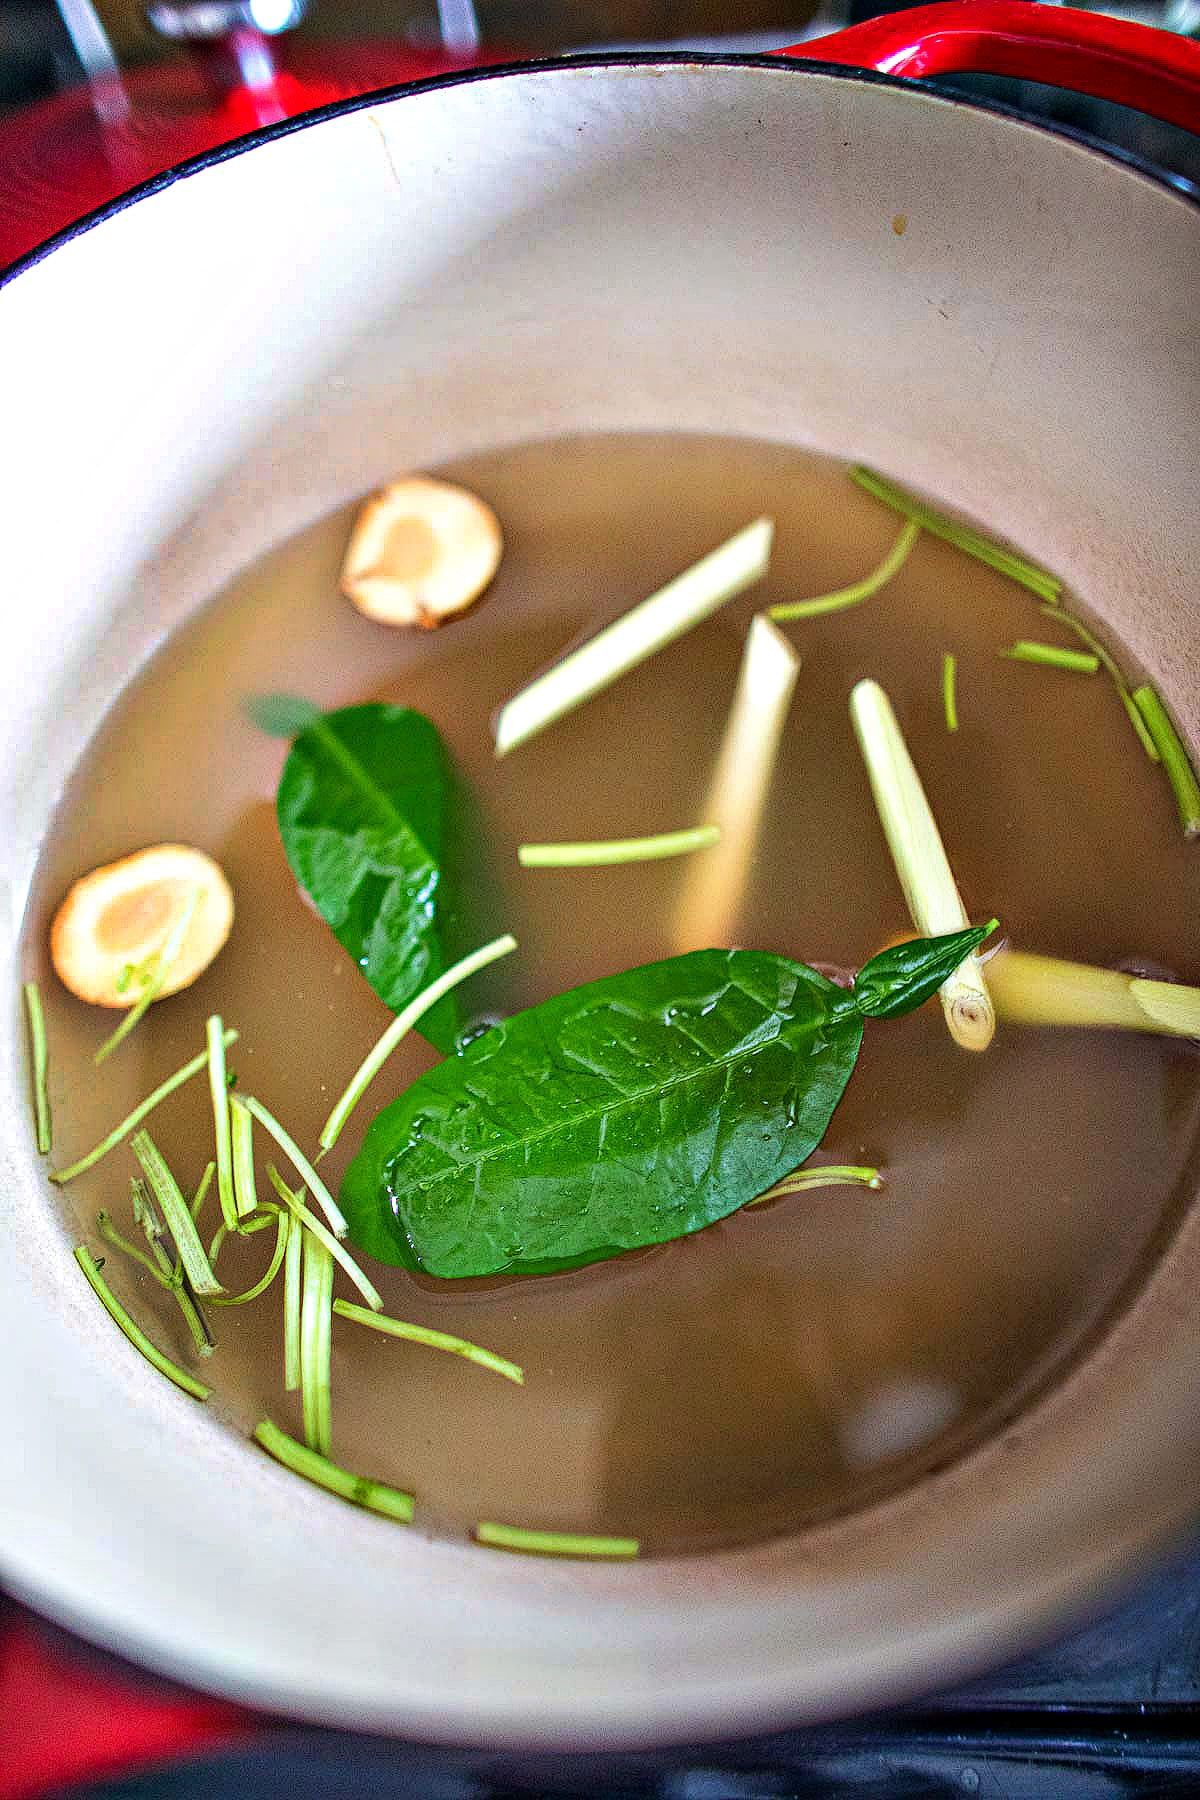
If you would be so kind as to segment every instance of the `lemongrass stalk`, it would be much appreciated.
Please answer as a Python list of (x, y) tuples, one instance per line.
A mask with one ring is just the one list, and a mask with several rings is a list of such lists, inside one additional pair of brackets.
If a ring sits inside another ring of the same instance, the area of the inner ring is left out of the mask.
[(212, 1295), (224, 1291), (213, 1271), (187, 1204), (171, 1171), (147, 1131), (141, 1128), (130, 1144), (143, 1170), (152, 1192), (162, 1211), (166, 1226), (174, 1242), (182, 1265), (197, 1295)]
[[(173, 1261), (164, 1245), (162, 1224), (154, 1210), (146, 1183), (134, 1176), (130, 1181), (134, 1221), (141, 1225), (153, 1262), (155, 1275), (174, 1297), (191, 1336), (196, 1351), (203, 1357), (211, 1356), (215, 1347), (215, 1338), (188, 1281), (181, 1259), (177, 1254)], [(109, 1240), (116, 1242), (115, 1233)], [(118, 1247), (126, 1248), (123, 1240)]]
[(331, 1391), (330, 1368), (333, 1260), (326, 1246), (310, 1232), (304, 1234), (303, 1276), (301, 1318), (301, 1393), (305, 1440), (309, 1448), (324, 1456), (328, 1456), (331, 1445)]
[(154, 954), (152, 972), (141, 981), (141, 991), (137, 1000), (128, 1010), (116, 1028), (95, 1053), (93, 1063), (98, 1067), (128, 1036), (160, 993), (172, 966), (178, 958), (201, 896), (201, 888), (195, 887), (191, 891), (179, 915), (173, 924), (160, 951)]
[(236, 1096), (229, 1096), (229, 1116), (233, 1185), (236, 1211), (239, 1222), (257, 1209), (257, 1201), (253, 1155), (253, 1118), (243, 1101)]
[(1093, 653), (1075, 651), (1037, 641), (1019, 640), (998, 653), (1005, 658), (1078, 673), (1095, 674), (1100, 668), (1099, 658)]
[(907, 560), (920, 535), (921, 525), (910, 518), (904, 525), (888, 553), (872, 572), (854, 584), (808, 600), (777, 605), (768, 610), (767, 617), (778, 624), (824, 615), (846, 609), (874, 596), (897, 574)]
[(285, 1129), (263, 1104), (252, 1096), (245, 1096), (242, 1103), (267, 1131), (286, 1156), (314, 1199), (321, 1207), (332, 1231), (339, 1238), (345, 1237), (348, 1228), (345, 1218), (329, 1190), (311, 1163)]
[(705, 825), (648, 837), (619, 840), (572, 842), (522, 845), (518, 847), (518, 859), (521, 866), (529, 868), (560, 868), (614, 866), (669, 858), (711, 848), (720, 840), (720, 828), (714, 825)]
[(500, 757), (565, 715), (676, 639), (761, 578), (766, 573), (773, 534), (772, 520), (758, 519), (560, 661), (502, 706), (495, 725), (495, 752)]
[(1044, 603), (1039, 609), (1043, 615), (1070, 629), (1099, 661), (1111, 679), (1138, 738), (1149, 759), (1157, 763), (1160, 759), (1152, 738), (1133, 699), (1132, 693), (1120, 669), (1106, 648), (1077, 617), (1059, 603)]
[(218, 1192), (222, 1217), (227, 1227), (232, 1229), (236, 1224), (238, 1214), (233, 1179), (231, 1131), (228, 1082), (225, 1055), (225, 1036), (220, 1015), (212, 1015), (207, 1019), (208, 1069), (211, 1100), (213, 1109)]
[(850, 477), (858, 486), (893, 509), (966, 554), (1018, 582), (1046, 601), (1056, 601), (1062, 585), (1058, 579), (1021, 556), (998, 545), (970, 527), (947, 518), (907, 491), (867, 467), (857, 466), (850, 470)]
[(43, 1009), (39, 986), (34, 980), (23, 985), (23, 995), (29, 1035), (31, 1075), (37, 1148), (40, 1154), (48, 1154), (52, 1147), (52, 1126), (47, 1087), (48, 1053)]
[(517, 948), (517, 940), (507, 933), (462, 959), (440, 975), (398, 1013), (358, 1068), (328, 1117), (319, 1138), (322, 1155), (333, 1147), (353, 1110), (371, 1082), (407, 1032), (448, 992), (472, 975)]
[[(56, 1183), (65, 1183), (92, 1167), (128, 1137), (157, 1105), (207, 1066), (210, 1056), (206, 1050), (186, 1064), (157, 1088), (97, 1145), (84, 1156), (66, 1168), (50, 1172), (49, 1178)], [(229, 1029), (223, 1033), (223, 1046), (227, 1047), (238, 1039), (237, 1030)]]
[(401, 1523), (411, 1523), (415, 1504), (413, 1496), (370, 1478), (358, 1476), (305, 1446), (268, 1420), (262, 1420), (255, 1429), (254, 1438), (274, 1458), (293, 1472), (347, 1501)]
[(883, 1181), (880, 1170), (867, 1166), (830, 1165), (794, 1171), (747, 1204), (753, 1206), (803, 1191), (834, 1186), (859, 1186), (874, 1190), (882, 1189)]
[[(966, 929), (969, 923), (934, 817), (887, 695), (875, 681), (860, 681), (852, 691), (849, 708), (883, 828), (914, 925), (926, 937)], [(979, 957), (972, 951), (938, 991), (948, 1028), (956, 1043), (969, 1050), (985, 1050), (994, 1035), (995, 1017)]]
[(74, 1252), (75, 1258), (86, 1278), (107, 1312), (130, 1342), (154, 1368), (190, 1396), (202, 1401), (208, 1400), (211, 1389), (167, 1358), (151, 1341), (116, 1299), (100, 1273), (101, 1265), (93, 1259), (85, 1246), (79, 1245)]
[(1147, 683), (1133, 691), (1133, 699), (1155, 746), (1172, 790), (1185, 836), (1190, 839), (1200, 835), (1200, 788), (1186, 750), (1156, 690)]
[(958, 728), (958, 721), (956, 691), (957, 659), (953, 653), (945, 652), (943, 656), (942, 669), (942, 696), (946, 727), (949, 732), (956, 732)]
[(374, 1312), (382, 1311), (382, 1299), (373, 1284), (346, 1250), (344, 1246), (286, 1185), (273, 1165), (268, 1165), (268, 1175), (273, 1185), (289, 1209), (311, 1235), (323, 1244), (333, 1259), (337, 1261)]
[(619, 1559), (635, 1558), (639, 1554), (640, 1544), (638, 1539), (630, 1537), (597, 1536), (526, 1529), (489, 1521), (478, 1523), (474, 1533), (476, 1541), (481, 1545), (534, 1554)]
[(783, 730), (801, 664), (800, 657), (785, 636), (761, 613), (752, 620), (745, 642), (736, 688), (702, 815), (715, 823), (722, 835), (714, 849), (687, 867), (673, 915), (670, 937), (676, 952), (725, 946), (732, 937), (751, 868)]
[(289, 1228), (284, 1269), (284, 1383), (286, 1391), (293, 1392), (299, 1388), (301, 1379), (300, 1331), (301, 1321), (301, 1261), (303, 1229), (300, 1219), (288, 1214)]
[(211, 1304), (223, 1306), (233, 1306), (245, 1304), (257, 1298), (271, 1286), (283, 1263), (290, 1233), (290, 1221), (287, 1215), (281, 1212), (277, 1219), (277, 1239), (273, 1254), (266, 1270), (259, 1280), (242, 1293), (233, 1296), (225, 1295), (214, 1299)]
[(333, 1301), (333, 1313), (369, 1327), (384, 1334), (455, 1354), (497, 1373), (519, 1385), (524, 1385), (524, 1373), (520, 1366), (469, 1341), (432, 1329), (398, 1320), (386, 1315), (377, 1314), (339, 1298)]
[(1200, 988), (1141, 978), (1117, 971), (1005, 948), (995, 953), (987, 963), (989, 986), (999, 1018), (1004, 1022), (1128, 1030), (1200, 1039)]

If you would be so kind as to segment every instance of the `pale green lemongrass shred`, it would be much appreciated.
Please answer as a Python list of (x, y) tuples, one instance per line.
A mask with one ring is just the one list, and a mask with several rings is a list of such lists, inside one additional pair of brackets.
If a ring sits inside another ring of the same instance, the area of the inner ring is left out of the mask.
[(141, 992), (113, 1032), (96, 1051), (93, 1060), (98, 1067), (129, 1035), (159, 994), (173, 965), (181, 952), (184, 940), (202, 896), (202, 889), (194, 887), (159, 951), (146, 960), (151, 965), (150, 972), (141, 974)]
[(293, 1472), (347, 1501), (400, 1523), (411, 1523), (415, 1504), (413, 1496), (369, 1478), (356, 1475), (302, 1444), (268, 1420), (262, 1420), (255, 1429), (254, 1436), (257, 1442), (278, 1461)]
[(942, 691), (944, 712), (947, 732), (956, 732), (958, 728), (957, 700), (956, 693), (957, 659), (953, 653), (944, 652), (942, 662)]
[[(210, 1053), (206, 1050), (186, 1064), (157, 1088), (96, 1146), (84, 1156), (66, 1168), (50, 1172), (49, 1179), (60, 1184), (73, 1179), (93, 1166), (128, 1137), (160, 1102), (207, 1067)], [(228, 1046), (237, 1040), (238, 1032), (230, 1028), (224, 1034), (224, 1046)]]
[(264, 1127), (287, 1157), (314, 1199), (321, 1207), (332, 1231), (339, 1239), (346, 1235), (348, 1227), (343, 1214), (311, 1163), (284, 1128), (262, 1103), (252, 1096), (246, 1096), (242, 1103)]
[(763, 517), (740, 531), (704, 558), (567, 655), (502, 706), (495, 722), (495, 754), (501, 756), (564, 716), (675, 640), (766, 574), (773, 534), (773, 522)]
[(209, 1161), (205, 1168), (192, 1200), (190, 1207), (191, 1214), (194, 1221), (198, 1220), (199, 1215), (215, 1174), (216, 1166), (214, 1161)]
[(1172, 790), (1185, 836), (1191, 839), (1200, 834), (1200, 787), (1187, 752), (1157, 691), (1149, 683), (1134, 689), (1133, 698), (1153, 740)]
[(182, 1264), (197, 1296), (205, 1296), (221, 1293), (222, 1287), (213, 1271), (187, 1204), (171, 1171), (147, 1131), (143, 1127), (132, 1139), (131, 1146), (162, 1212)]
[(275, 1166), (268, 1166), (268, 1176), (275, 1189), (292, 1213), (312, 1236), (322, 1243), (329, 1253), (340, 1265), (374, 1312), (382, 1311), (382, 1299), (372, 1283), (339, 1241), (333, 1235), (318, 1217), (305, 1206), (302, 1200), (287, 1187)]
[(331, 1447), (331, 1389), (330, 1368), (333, 1260), (326, 1246), (310, 1232), (304, 1232), (304, 1243), (301, 1316), (301, 1391), (304, 1438), (309, 1448), (327, 1457)]
[(301, 1261), (303, 1229), (300, 1219), (288, 1214), (289, 1229), (284, 1269), (284, 1386), (289, 1393), (299, 1389), (301, 1378), (300, 1333), (301, 1311)]
[(360, 1065), (328, 1117), (319, 1138), (322, 1155), (333, 1147), (352, 1112), (365, 1091), (400, 1041), (428, 1010), (449, 991), (481, 969), (517, 949), (516, 939), (509, 934), (504, 934), (462, 959), (440, 975), (397, 1014)]
[(23, 995), (29, 1036), (31, 1075), (37, 1148), (40, 1154), (48, 1154), (52, 1147), (52, 1126), (47, 1087), (48, 1053), (43, 1009), (39, 986), (34, 980), (23, 984)]
[(232, 1145), (228, 1084), (225, 1054), (225, 1036), (220, 1015), (211, 1015), (207, 1021), (208, 1067), (210, 1093), (213, 1111), (218, 1190), (222, 1218), (229, 1229), (235, 1228), (238, 1214), (233, 1180)]
[(876, 568), (860, 581), (808, 600), (777, 605), (768, 609), (768, 617), (775, 623), (791, 622), (844, 610), (875, 596), (903, 567), (919, 538), (921, 523), (908, 518), (887, 554)]
[(259, 1202), (256, 1214), (242, 1219), (231, 1229), (222, 1222), (217, 1228), (207, 1251), (209, 1263), (215, 1267), (219, 1253), (228, 1236), (244, 1237), (255, 1234), (268, 1228), (277, 1221), (281, 1210), (270, 1202)]
[(1047, 601), (1055, 601), (1061, 591), (1061, 582), (1047, 571), (988, 539), (972, 528), (950, 520), (905, 490), (873, 471), (860, 465), (850, 469), (850, 479), (863, 490), (966, 554), (1014, 580)]
[(162, 1242), (162, 1225), (155, 1214), (144, 1183), (135, 1177), (131, 1181), (134, 1220), (142, 1226), (149, 1250), (149, 1255), (123, 1236), (113, 1224), (107, 1212), (101, 1210), (97, 1219), (97, 1230), (106, 1241), (145, 1268), (160, 1285), (174, 1297), (191, 1336), (195, 1350), (203, 1357), (211, 1355), (215, 1345), (213, 1334), (186, 1284), (182, 1263), (176, 1260), (173, 1264)]
[(235, 1205), (239, 1221), (254, 1212), (257, 1204), (253, 1151), (253, 1118), (242, 1100), (236, 1096), (230, 1096), (229, 1106), (232, 1168)]
[(520, 865), (529, 868), (560, 868), (614, 866), (669, 858), (710, 848), (720, 840), (720, 828), (715, 825), (704, 825), (648, 837), (619, 840), (520, 845), (517, 852)]
[(477, 1524), (474, 1534), (477, 1542), (487, 1546), (538, 1554), (601, 1558), (634, 1558), (639, 1554), (640, 1540), (631, 1537), (599, 1536), (523, 1529), (490, 1521)]
[(333, 1302), (333, 1313), (369, 1327), (384, 1334), (455, 1354), (497, 1373), (519, 1385), (524, 1385), (524, 1372), (520, 1366), (473, 1343), (440, 1331), (401, 1321), (386, 1315), (377, 1314), (339, 1298)]
[(255, 1300), (271, 1286), (284, 1261), (290, 1230), (290, 1220), (285, 1213), (279, 1212), (277, 1218), (277, 1240), (270, 1262), (262, 1277), (248, 1289), (235, 1296), (222, 1296), (211, 1301), (212, 1305), (229, 1306), (241, 1305)]
[(830, 1165), (794, 1171), (747, 1204), (754, 1206), (792, 1194), (813, 1189), (837, 1186), (859, 1186), (878, 1191), (883, 1185), (883, 1179), (879, 1169), (866, 1166)]
[(1091, 674), (1097, 673), (1101, 664), (1095, 653), (1074, 651), (1057, 646), (1029, 640), (1018, 640), (1008, 648), (999, 652), (1001, 656), (1010, 659), (1072, 672)]
[(102, 1277), (99, 1265), (84, 1246), (80, 1245), (74, 1251), (75, 1258), (86, 1278), (107, 1312), (130, 1342), (152, 1366), (190, 1396), (202, 1401), (208, 1400), (211, 1389), (167, 1358), (150, 1340), (116, 1299)]
[(1157, 763), (1160, 759), (1152, 737), (1138, 709), (1129, 686), (1116, 662), (1106, 648), (1075, 615), (1059, 604), (1044, 603), (1039, 609), (1043, 614), (1070, 629), (1098, 659), (1112, 680), (1140, 743), (1150, 760)]

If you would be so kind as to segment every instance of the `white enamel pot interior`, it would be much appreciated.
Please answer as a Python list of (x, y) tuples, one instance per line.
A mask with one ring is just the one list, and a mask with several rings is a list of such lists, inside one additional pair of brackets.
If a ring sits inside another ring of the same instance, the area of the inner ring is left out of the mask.
[(1200, 213), (1164, 183), (1042, 128), (885, 80), (765, 60), (637, 60), (550, 66), (422, 88), (316, 119), (162, 183), (20, 270), (0, 296), (6, 446), (6, 638), (0, 730), (10, 997), (4, 1041), (0, 1255), (4, 1477), (0, 1485), (0, 1564), (15, 1591), (81, 1630), (203, 1686), (315, 1718), (439, 1739), (549, 1747), (696, 1738), (827, 1716), (929, 1687), (1005, 1653), (1109, 1592), (1200, 1500), (1200, 1215), (1186, 1215), (1146, 1281), (1083, 1360), (1002, 1435), (890, 1501), (786, 1540), (707, 1557), (608, 1568), (510, 1558), (396, 1529), (298, 1483), (157, 1377), (118, 1336), (80, 1279), (64, 1223), (31, 1150), (13, 948), (38, 843), (64, 780), (114, 692), (174, 625), (261, 550), (400, 469), (519, 439), (608, 427), (753, 433), (868, 461), (987, 521), (1088, 596), (1160, 684), (1193, 738), (1197, 725), (1200, 414)]

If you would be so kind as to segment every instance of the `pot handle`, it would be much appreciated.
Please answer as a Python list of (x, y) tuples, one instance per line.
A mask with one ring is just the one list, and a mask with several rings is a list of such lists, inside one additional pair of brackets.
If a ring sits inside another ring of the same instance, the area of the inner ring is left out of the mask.
[(865, 21), (840, 32), (788, 48), (778, 54), (916, 78), (966, 71), (1035, 80), (1125, 105), (1194, 132), (1200, 132), (1200, 43), (1142, 24), (1033, 0), (943, 0)]

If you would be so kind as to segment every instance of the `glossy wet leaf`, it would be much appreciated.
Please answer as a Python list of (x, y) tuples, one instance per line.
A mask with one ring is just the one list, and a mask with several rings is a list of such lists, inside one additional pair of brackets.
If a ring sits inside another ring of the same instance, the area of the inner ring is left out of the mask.
[[(446, 898), (443, 852), (450, 780), (446, 756), (434, 725), (412, 709), (371, 703), (319, 715), (296, 737), (284, 767), (277, 796), (277, 815), (284, 848), (295, 876), (382, 1001), (397, 1012), (447, 966), (441, 931)], [(441, 1050), (453, 1049), (458, 1012), (452, 994), (423, 1018), (420, 1030)]]
[(865, 1016), (919, 1005), (986, 933), (985, 928), (904, 947), (866, 965), (854, 990), (841, 989), (807, 966), (767, 952), (707, 950), (654, 963), (582, 986), (514, 1016), (426, 1074), (378, 1115), (344, 1180), (340, 1198), (355, 1244), (384, 1261), (446, 1277), (567, 1269), (691, 1233), (725, 1217), (797, 1167), (819, 1143), (855, 1065)]

